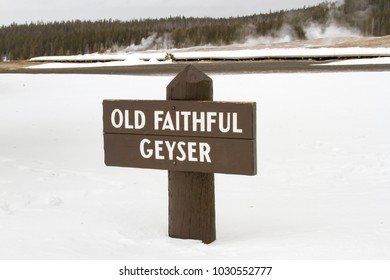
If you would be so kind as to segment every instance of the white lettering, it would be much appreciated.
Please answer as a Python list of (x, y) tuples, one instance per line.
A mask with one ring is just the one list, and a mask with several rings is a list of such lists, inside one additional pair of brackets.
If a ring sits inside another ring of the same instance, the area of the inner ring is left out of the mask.
[(168, 129), (172, 131), (174, 131), (175, 130), (173, 122), (169, 112), (167, 112), (165, 116), (165, 119), (163, 125), (162, 130), (166, 130)]
[(216, 112), (207, 112), (207, 132), (211, 132), (212, 130), (212, 124), (215, 124), (216, 123), (216, 119), (214, 118), (218, 115), (217, 114)]
[(164, 112), (162, 111), (154, 111), (154, 130), (159, 130), (159, 122), (162, 122), (163, 120), (163, 118), (159, 116), (162, 115), (163, 115)]
[(189, 129), (189, 117), (191, 114), (191, 112), (185, 111), (181, 112), (181, 113), (184, 117), (184, 131), (188, 131)]
[[(215, 129), (222, 133), (237, 133), (242, 134), (244, 130), (239, 127), (238, 112), (201, 112), (179, 111), (172, 112), (170, 111), (154, 111), (154, 129), (158, 130), (202, 132), (213, 132)], [(128, 114), (126, 111), (126, 128), (132, 128), (133, 125), (135, 129), (140, 129), (144, 127), (146, 121), (144, 112), (138, 111), (134, 111), (135, 117), (134, 124), (131, 124), (128, 120)], [(112, 122), (118, 121), (119, 122), (112, 124), (117, 126), (121, 124), (123, 116), (121, 116), (121, 111), (113, 111)]]
[(132, 125), (130, 125), (130, 123), (129, 110), (125, 110), (125, 128), (128, 129), (132, 129), (135, 127)]
[(200, 112), (200, 116), (201, 117), (197, 118), (197, 112), (193, 112), (193, 131), (198, 131), (197, 129), (198, 123), (200, 126), (200, 131), (203, 132), (205, 131), (205, 112)]
[(238, 129), (238, 115), (237, 113), (233, 113), (233, 133), (241, 133), (243, 132), (242, 129)]
[(219, 129), (222, 133), (226, 133), (230, 131), (230, 117), (231, 113), (227, 113), (226, 124), (226, 128), (224, 125), (224, 113), (220, 112), (219, 115)]
[(137, 110), (135, 110), (134, 113), (134, 125), (135, 129), (141, 129), (145, 127), (146, 122), (146, 118), (144, 112)]
[[(134, 129), (141, 129), (145, 127), (146, 121), (145, 113), (139, 110), (133, 110), (135, 111), (128, 110), (124, 110), (124, 112), (123, 112), (119, 109), (114, 109), (111, 115), (111, 122), (113, 126), (113, 127), (117, 128)], [(134, 114), (134, 122), (132, 122), (131, 118), (130, 114)]]
[(147, 149), (145, 152), (145, 144), (149, 144), (152, 142), (148, 139), (143, 139), (140, 143), (140, 152), (143, 158), (151, 158), (153, 154), (153, 150), (151, 149)]
[(165, 140), (155, 140), (143, 139), (140, 143), (139, 149), (142, 157), (146, 159), (167, 160), (173, 161), (176, 160), (182, 162), (186, 161), (195, 162), (211, 163), (211, 148), (208, 143), (198, 142), (171, 141)]
[(193, 155), (197, 152), (195, 151), (197, 151), (195, 147), (197, 143), (193, 142), (189, 142), (187, 143), (188, 147), (188, 159), (189, 161), (193, 161), (195, 162), (199, 160)]
[[(123, 123), (123, 116), (122, 112), (118, 109), (116, 109), (112, 111), (111, 118), (111, 123), (113, 127), (118, 128), (122, 127)], [(116, 115), (118, 115), (118, 122), (116, 122)]]
[(163, 150), (163, 148), (161, 146), (163, 145), (163, 141), (156, 140), (155, 143), (155, 158), (159, 160), (164, 160), (165, 158), (164, 156), (160, 154)]
[(177, 155), (176, 159), (180, 161), (185, 161), (186, 159), (186, 154), (183, 148), (184, 145), (185, 147), (185, 142), (181, 142), (183, 141), (179, 142), (177, 146), (179, 151), (181, 155), (181, 157), (178, 157)]
[(165, 141), (165, 144), (168, 150), (169, 160), (173, 160), (173, 156), (174, 150), (176, 143), (176, 142), (175, 140), (172, 144), (172, 146), (169, 141)]
[(211, 150), (211, 148), (209, 144), (207, 143), (199, 143), (199, 156), (200, 162), (204, 162), (205, 160), (210, 163), (211, 163), (210, 155), (209, 154)]
[(180, 131), (180, 112), (176, 112), (176, 130), (179, 131)]

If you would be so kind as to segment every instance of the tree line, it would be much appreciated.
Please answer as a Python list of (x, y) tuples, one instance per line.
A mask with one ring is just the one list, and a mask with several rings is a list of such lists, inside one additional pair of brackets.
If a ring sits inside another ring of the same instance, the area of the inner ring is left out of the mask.
[(343, 22), (357, 28), (361, 31), (363, 35), (370, 36), (381, 36), (390, 35), (390, 0), (344, 0), (343, 11), (346, 16)]
[(297, 9), (279, 11), (240, 17), (216, 18), (173, 17), (158, 19), (143, 19), (127, 21), (112, 20), (88, 21), (82, 21), (78, 20), (46, 23), (40, 22), (25, 24), (14, 24), (0, 27), (0, 51), (1, 59), (18, 60), (39, 56), (56, 55), (70, 55), (122, 50), (131, 51), (150, 49), (161, 49), (180, 48), (207, 45), (226, 45), (234, 43), (241, 43), (251, 37), (258, 37), (265, 36), (274, 37), (279, 36), (281, 30), (287, 28), (291, 39), (306, 39), (305, 28), (310, 24), (316, 24), (325, 28), (331, 22), (335, 22), (341, 26), (352, 27), (367, 36), (381, 36), (390, 34), (390, 0), (345, 0), (343, 5), (327, 2), (314, 6)]

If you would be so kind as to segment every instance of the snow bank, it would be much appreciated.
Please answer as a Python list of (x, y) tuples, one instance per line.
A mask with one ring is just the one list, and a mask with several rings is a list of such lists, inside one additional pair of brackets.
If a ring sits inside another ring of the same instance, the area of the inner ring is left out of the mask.
[[(390, 56), (390, 48), (289, 48), (285, 49), (281, 48), (268, 48), (270, 49), (238, 50), (227, 50), (223, 51), (219, 50), (199, 51), (173, 50), (168, 53), (173, 55), (176, 60), (207, 60), (244, 59), (248, 60), (253, 59), (279, 59), (277, 58), (291, 59), (330, 58), (373, 57), (377, 57)], [(90, 67), (121, 66), (138, 65), (147, 64), (146, 61), (150, 64), (165, 63), (171, 63), (171, 60), (165, 61), (166, 52), (138, 52), (140, 53), (122, 54), (99, 54), (72, 56), (63, 56), (39, 57), (30, 59), (30, 61), (37, 62), (72, 62), (72, 64), (68, 63), (55, 63), (32, 66), (28, 68), (42, 69), (43, 68), (67, 68)], [(76, 62), (84, 62), (79, 64)]]
[(390, 78), (390, 72), (350, 73), (213, 75), (215, 100), (238, 101), (256, 101), (258, 109), (258, 175), (254, 177), (216, 175), (217, 241), (208, 246), (197, 241), (172, 239), (167, 236), (168, 212), (167, 172), (163, 171), (106, 167), (103, 162), (102, 99), (165, 99), (165, 87), (174, 77), (66, 75), (0, 75), (0, 103), (4, 107), (0, 112), (0, 259), (390, 259), (390, 116), (387, 83)]
[(86, 54), (84, 55), (80, 55), (58, 56), (43, 56), (31, 58), (30, 61), (37, 62), (44, 61), (48, 62), (50, 61), (54, 62), (58, 61), (71, 62), (83, 62), (104, 61), (122, 61), (124, 60), (129, 56), (125, 54)]
[[(129, 55), (117, 56), (116, 59), (109, 59), (112, 57), (110, 56), (101, 55), (101, 59), (96, 57), (93, 59), (88, 56), (86, 56), (84, 61), (82, 56), (76, 58), (66, 57), (62, 60), (62, 57), (48, 57), (47, 62), (53, 61), (64, 61), (62, 62), (52, 63), (30, 66), (27, 68), (34, 69), (47, 69), (70, 68), (79, 68), (102, 67), (129, 66), (144, 65), (152, 65), (172, 63), (171, 60), (158, 61), (155, 55), (147, 58), (143, 58), (137, 55)], [(31, 59), (31, 61), (45, 61), (43, 57), (38, 59)], [(100, 62), (93, 62), (98, 61)]]
[(321, 64), (315, 64), (318, 65), (327, 65), (331, 66), (336, 65), (342, 66), (340, 65), (373, 65), (386, 64), (390, 64), (390, 58), (388, 57), (381, 57), (381, 58), (361, 59), (354, 59), (342, 61), (338, 61)]
[(175, 58), (180, 59), (225, 59), (235, 59), (268, 58), (306, 58), (325, 57), (323, 58), (332, 57), (343, 57), (386, 56), (390, 56), (390, 48), (290, 48), (286, 49), (278, 48), (268, 48), (270, 49), (248, 50), (229, 50), (225, 51), (191, 52), (178, 52), (174, 53)]

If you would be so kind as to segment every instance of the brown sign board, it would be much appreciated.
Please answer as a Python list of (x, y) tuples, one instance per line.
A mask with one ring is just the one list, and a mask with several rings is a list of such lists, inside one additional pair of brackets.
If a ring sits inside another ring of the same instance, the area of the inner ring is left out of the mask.
[(256, 159), (256, 103), (248, 103), (219, 102), (205, 101), (174, 101), (103, 100), (103, 115), (105, 162), (107, 166), (133, 167), (195, 172), (252, 175), (257, 174)]

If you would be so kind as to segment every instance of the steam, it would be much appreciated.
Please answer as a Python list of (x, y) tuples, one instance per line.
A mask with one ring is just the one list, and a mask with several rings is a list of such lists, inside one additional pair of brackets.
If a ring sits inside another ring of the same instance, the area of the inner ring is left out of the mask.
[(361, 34), (358, 30), (351, 27), (340, 26), (336, 23), (335, 22), (331, 22), (331, 23), (325, 26), (320, 26), (322, 25), (312, 23), (304, 29), (306, 37), (309, 40), (324, 38), (351, 37), (356, 37), (361, 36)]
[(127, 47), (122, 51), (127, 52), (133, 52), (149, 50), (167, 49), (172, 48), (172, 42), (170, 38), (169, 34), (165, 34), (159, 37), (157, 33), (153, 33), (146, 38), (142, 38), (140, 44), (134, 45), (136, 44), (133, 44)]
[[(321, 25), (317, 23), (310, 23), (302, 28), (305, 38), (305, 40), (329, 39), (340, 38), (349, 38), (358, 37), (362, 36), (361, 32), (357, 29), (352, 27), (339, 25), (336, 21), (330, 20), (327, 24)], [(289, 25), (283, 25), (281, 29), (271, 35), (258, 37), (251, 35), (246, 38), (244, 44), (239, 44), (248, 47), (252, 47), (258, 45), (266, 45), (266, 46), (283, 43), (287, 43), (303, 39), (298, 38), (293, 28)]]
[[(327, 24), (321, 25), (317, 23), (310, 23), (302, 28), (306, 40), (326, 39), (343, 38), (350, 38), (362, 36), (362, 34), (356, 29), (352, 27), (344, 26), (339, 25), (336, 21), (330, 20)], [(278, 30), (267, 36), (256, 36), (252, 26), (250, 26), (244, 31), (246, 36), (243, 42), (237, 42), (233, 45), (238, 45), (246, 47), (252, 47), (260, 45), (268, 46), (276, 44), (288, 43), (293, 41), (300, 40), (297, 36), (293, 28), (289, 25), (285, 24)], [(140, 44), (133, 44), (121, 50), (124, 52), (135, 52), (149, 50), (157, 50), (166, 49), (164, 50), (172, 49), (174, 45), (168, 33), (159, 37), (156, 32), (149, 36), (141, 40)]]
[(147, 50), (153, 48), (156, 43), (157, 37), (157, 33), (155, 33), (146, 38), (142, 38), (142, 39), (139, 45), (138, 45), (133, 44), (126, 49), (129, 51), (142, 51)]
[(282, 28), (273, 34), (268, 36), (263, 36), (257, 37), (253, 35), (248, 35), (243, 45), (250, 47), (258, 45), (270, 45), (290, 42), (295, 40), (294, 36), (291, 34), (293, 34), (292, 29), (289, 25), (283, 25)]
[[(331, 39), (344, 38), (350, 38), (362, 36), (361, 32), (356, 28), (338, 23), (334, 11), (330, 11), (329, 17), (326, 23), (320, 24), (317, 22), (310, 22), (303, 26), (294, 27), (287, 23), (286, 23), (278, 30), (274, 30), (265, 36), (258, 36), (255, 24), (250, 24), (242, 28), (238, 33), (242, 36), (240, 41), (237, 41), (232, 45), (244, 47), (253, 47), (261, 45), (268, 46), (277, 44), (288, 43), (296, 41), (324, 39), (319, 44), (329, 44), (335, 41)], [(154, 33), (142, 39), (139, 44), (133, 44), (123, 49), (122, 47), (121, 51), (126, 52), (134, 52), (150, 50), (168, 50), (174, 48), (174, 43), (169, 33), (161, 35)], [(365, 11), (359, 11), (361, 17), (365, 16), (368, 11), (369, 13), (371, 6)], [(338, 5), (343, 5), (346, 0), (338, 0)], [(209, 43), (206, 47), (213, 47)], [(329, 42), (325, 41), (329, 38)]]

